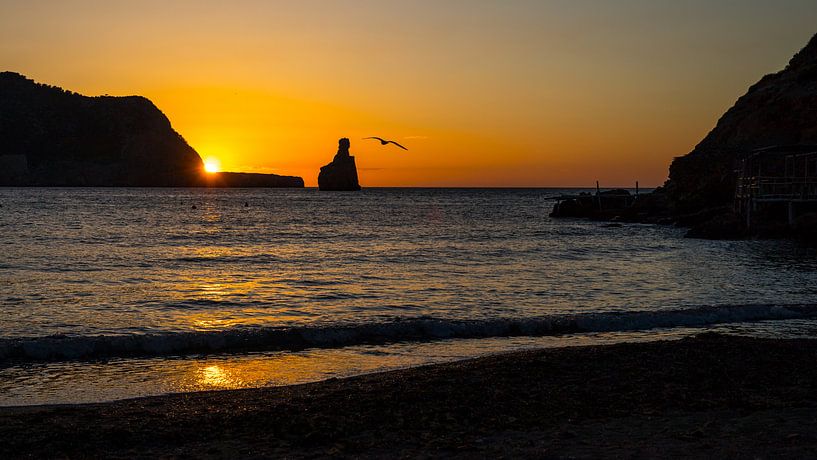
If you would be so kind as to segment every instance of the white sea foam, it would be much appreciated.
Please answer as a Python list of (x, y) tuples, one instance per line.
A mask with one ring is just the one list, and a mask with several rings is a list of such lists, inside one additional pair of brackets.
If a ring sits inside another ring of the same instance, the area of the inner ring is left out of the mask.
[(446, 339), (484, 338), (522, 336), (543, 336), (582, 332), (640, 331), (658, 328), (689, 327), (703, 327), (717, 324), (777, 320), (817, 318), (817, 304), (799, 304), (795, 305), (718, 305), (669, 310), (557, 315), (517, 319), (503, 318), (480, 320), (454, 320), (427, 318), (402, 319), (389, 322), (355, 324), (319, 325), (296, 327), (241, 328), (215, 331), (107, 336), (58, 336), (0, 339), (0, 365), (32, 361), (58, 361), (139, 356), (157, 357), (206, 353), (237, 353), (251, 351), (291, 351), (309, 348), (335, 348), (366, 344), (381, 344), (405, 341), (422, 342)]

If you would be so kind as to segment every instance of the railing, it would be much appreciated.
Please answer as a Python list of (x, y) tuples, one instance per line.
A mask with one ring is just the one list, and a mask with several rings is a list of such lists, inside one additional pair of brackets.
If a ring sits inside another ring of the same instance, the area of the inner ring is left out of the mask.
[(753, 177), (744, 177), (738, 178), (736, 193), (736, 199), (777, 200), (817, 200), (817, 177), (811, 178), (776, 177), (762, 176), (755, 176)]

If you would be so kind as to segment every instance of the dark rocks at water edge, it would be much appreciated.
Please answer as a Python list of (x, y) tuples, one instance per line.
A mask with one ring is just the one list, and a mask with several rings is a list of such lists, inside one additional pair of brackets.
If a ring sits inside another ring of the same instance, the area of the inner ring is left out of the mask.
[(608, 214), (605, 209), (615, 213), (619, 210), (628, 208), (636, 198), (629, 191), (622, 189), (614, 189), (605, 191), (595, 194), (584, 192), (574, 196), (558, 201), (550, 215), (552, 217), (571, 217), (604, 219), (608, 219), (615, 216)]
[(350, 142), (348, 138), (341, 138), (339, 141), (338, 150), (331, 163), (321, 167), (318, 178), (319, 189), (329, 191), (357, 191), (361, 189), (359, 184), (355, 161), (354, 157), (349, 154)]
[(624, 189), (612, 189), (593, 194), (585, 192), (577, 195), (560, 197), (549, 216), (560, 218), (566, 217), (577, 218), (586, 218), (594, 220), (606, 221), (652, 223), (660, 224), (673, 223), (673, 218), (668, 210), (668, 203), (666, 195), (659, 190), (649, 193), (634, 194)]
[(301, 178), (287, 176), (223, 173), (217, 177), (207, 177), (200, 156), (172, 127), (167, 117), (149, 100), (141, 96), (118, 97), (105, 96), (88, 97), (57, 87), (37, 83), (17, 73), (0, 71), (0, 186), (203, 186), (216, 185), (236, 187), (258, 186), (273, 187), (303, 187)]

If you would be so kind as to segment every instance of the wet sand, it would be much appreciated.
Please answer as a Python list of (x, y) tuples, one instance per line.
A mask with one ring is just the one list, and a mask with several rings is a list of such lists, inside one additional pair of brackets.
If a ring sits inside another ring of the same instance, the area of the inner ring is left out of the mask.
[(0, 458), (31, 457), (258, 457), (291, 458), (332, 456), (347, 457), (507, 457), (591, 457), (670, 458), (675, 457), (800, 458), (817, 456), (817, 340), (768, 340), (707, 335), (677, 341), (535, 350), (289, 387), (180, 394), (90, 405), (0, 408)]

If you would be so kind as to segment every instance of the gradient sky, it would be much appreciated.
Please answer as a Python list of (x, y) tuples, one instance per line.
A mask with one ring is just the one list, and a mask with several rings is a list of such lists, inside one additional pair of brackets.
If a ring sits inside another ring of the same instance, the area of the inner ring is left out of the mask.
[[(224, 170), (302, 175), (308, 186), (315, 185), (319, 167), (333, 158), (339, 136), (351, 137), (362, 186), (588, 186), (598, 179), (604, 185), (658, 185), (665, 180), (670, 159), (688, 152), (714, 125), (718, 117), (762, 75), (780, 70), (817, 30), (817, 4), (814, 0), (764, 1), (745, 0), (395, 1), (114, 1), (0, 1), (0, 69), (19, 72), (35, 80), (91, 95), (143, 95), (151, 99), (203, 158), (216, 158)], [(409, 152), (359, 139), (373, 134), (394, 139), (410, 148)]]

